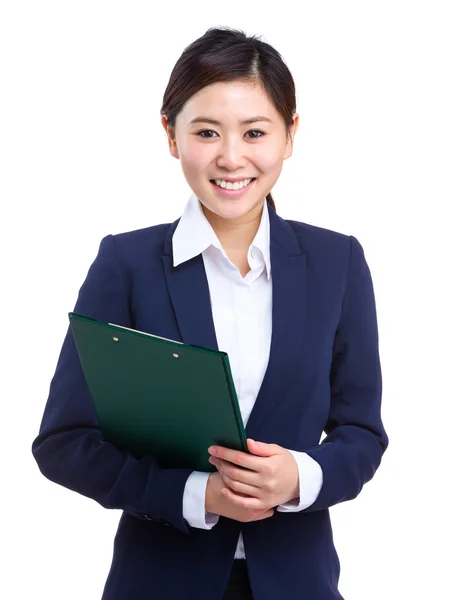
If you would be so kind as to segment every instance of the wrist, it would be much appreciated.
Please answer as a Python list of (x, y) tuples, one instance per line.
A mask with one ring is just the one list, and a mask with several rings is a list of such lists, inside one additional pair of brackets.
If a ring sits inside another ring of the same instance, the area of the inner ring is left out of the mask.
[(206, 514), (209, 513), (213, 513), (213, 480), (215, 473), (211, 473), (208, 479), (206, 487), (205, 502), (205, 510)]
[(300, 478), (299, 474), (298, 469), (296, 469), (297, 473), (297, 475), (295, 483), (291, 490), (291, 499), (288, 501), (298, 501), (300, 497)]

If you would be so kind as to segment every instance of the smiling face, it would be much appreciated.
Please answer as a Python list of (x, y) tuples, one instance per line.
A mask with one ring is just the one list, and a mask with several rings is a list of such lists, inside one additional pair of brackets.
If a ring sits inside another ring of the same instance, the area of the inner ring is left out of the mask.
[[(292, 153), (292, 142), (287, 133), (284, 121), (261, 86), (241, 81), (215, 83), (205, 87), (191, 97), (177, 116), (174, 129), (167, 126), (166, 117), (162, 117), (162, 123), (167, 131), (170, 151), (173, 157), (180, 159), (184, 175), (190, 187), (206, 209), (223, 219), (241, 223), (261, 214), (264, 199), (271, 190), (279, 177), (284, 162)], [(290, 135), (293, 139), (298, 126), (298, 115), (295, 113)]]

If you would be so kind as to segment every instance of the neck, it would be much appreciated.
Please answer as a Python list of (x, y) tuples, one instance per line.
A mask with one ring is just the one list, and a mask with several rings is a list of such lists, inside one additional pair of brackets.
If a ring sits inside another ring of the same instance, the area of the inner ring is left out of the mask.
[(258, 230), (263, 212), (264, 202), (260, 207), (256, 207), (240, 219), (232, 220), (223, 218), (209, 211), (202, 205), (202, 209), (207, 219), (211, 225), (226, 253), (229, 255), (234, 252), (246, 255), (251, 244)]

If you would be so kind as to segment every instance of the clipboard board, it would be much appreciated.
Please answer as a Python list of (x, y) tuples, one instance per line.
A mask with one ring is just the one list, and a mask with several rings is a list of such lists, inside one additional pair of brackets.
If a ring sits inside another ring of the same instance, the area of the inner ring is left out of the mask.
[(105, 439), (138, 457), (153, 456), (163, 468), (187, 468), (211, 473), (217, 469), (209, 463), (208, 448), (213, 444), (248, 452), (245, 431), (231, 372), (228, 353), (186, 344), (114, 324), (102, 322), (71, 311), (69, 321), (86, 381), (94, 404), (101, 430)]

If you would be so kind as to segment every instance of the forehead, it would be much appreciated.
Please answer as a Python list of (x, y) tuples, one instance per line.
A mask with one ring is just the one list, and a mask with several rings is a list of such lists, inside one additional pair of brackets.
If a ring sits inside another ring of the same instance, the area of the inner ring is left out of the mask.
[(274, 120), (281, 120), (280, 116), (261, 85), (238, 81), (218, 82), (202, 88), (187, 101), (179, 115), (182, 121), (188, 122), (192, 119), (203, 115), (212, 117), (222, 121), (232, 119), (242, 119), (262, 114)]

